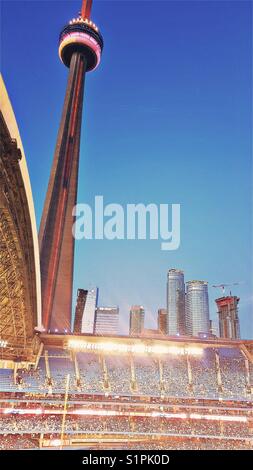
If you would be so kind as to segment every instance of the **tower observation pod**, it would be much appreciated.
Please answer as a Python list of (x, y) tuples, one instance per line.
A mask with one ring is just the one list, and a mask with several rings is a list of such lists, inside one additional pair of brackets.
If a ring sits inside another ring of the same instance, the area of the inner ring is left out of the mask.
[(90, 71), (95, 69), (99, 65), (103, 46), (103, 39), (96, 25), (90, 20), (81, 16), (78, 17), (78, 18), (71, 20), (67, 26), (65, 26), (60, 35), (59, 52), (60, 59), (67, 67), (71, 67), (71, 60), (73, 60), (75, 54), (79, 54), (82, 56), (85, 63), (85, 71)]
[(72, 214), (77, 198), (78, 174), (81, 127), (83, 103), (84, 84), (86, 72), (92, 71), (99, 65), (103, 46), (103, 38), (97, 27), (90, 19), (92, 0), (83, 0), (81, 13), (77, 18), (73, 18), (63, 29), (60, 34), (59, 45), (59, 56), (64, 65), (69, 68), (69, 76), (63, 109), (49, 182), (41, 221), (39, 234), (41, 269), (42, 301), (42, 318), (45, 329), (54, 332), (66, 332), (70, 330), (71, 320), (74, 258), (74, 238), (72, 234), (74, 219)]

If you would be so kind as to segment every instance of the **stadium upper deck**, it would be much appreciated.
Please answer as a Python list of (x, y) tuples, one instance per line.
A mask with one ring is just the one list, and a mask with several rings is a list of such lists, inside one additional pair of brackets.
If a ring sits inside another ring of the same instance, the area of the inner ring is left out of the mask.
[[(59, 446), (61, 442), (62, 419), (65, 415), (64, 446), (71, 447), (99, 448), (102, 442), (111, 448), (177, 448), (202, 449), (213, 448), (230, 449), (234, 448), (249, 449), (253, 444), (253, 366), (251, 352), (251, 342), (214, 340), (203, 340), (191, 338), (140, 338), (42, 334), (37, 336), (41, 344), (35, 363), (1, 360), (0, 377), (0, 449), (18, 446), (22, 448)], [(64, 399), (67, 395), (67, 409), (64, 408)]]
[(251, 351), (251, 342), (218, 340), (202, 340), (195, 338), (154, 338), (105, 337), (89, 335), (71, 335), (41, 334), (41, 346), (34, 364), (15, 361), (0, 361), (0, 392), (24, 392), (32, 394), (64, 394), (66, 385), (66, 378), (69, 374), (69, 393), (78, 397), (85, 395), (123, 397), (148, 397), (173, 398), (226, 399), (251, 401), (253, 394), (253, 365)]

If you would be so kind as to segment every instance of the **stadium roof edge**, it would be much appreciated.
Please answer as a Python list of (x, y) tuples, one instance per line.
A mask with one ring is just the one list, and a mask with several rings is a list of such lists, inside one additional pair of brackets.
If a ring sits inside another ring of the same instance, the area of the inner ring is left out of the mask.
[(37, 326), (41, 329), (41, 290), (40, 271), (39, 250), (37, 230), (36, 219), (31, 186), (29, 174), (24, 150), (18, 127), (13, 108), (1, 73), (0, 74), (0, 110), (7, 124), (9, 132), (12, 138), (16, 140), (17, 144), (22, 156), (21, 160), (19, 162), (20, 171), (22, 176), (28, 204), (31, 226), (33, 242), (33, 247), (36, 278), (35, 280), (36, 284), (37, 316)]
[(202, 348), (213, 347), (239, 347), (243, 345), (249, 346), (253, 348), (253, 341), (249, 340), (233, 340), (233, 341), (220, 338), (214, 339), (208, 339), (185, 337), (180, 338), (178, 337), (153, 337), (155, 338), (147, 337), (132, 337), (121, 335), (116, 336), (110, 335), (105, 336), (99, 335), (89, 335), (77, 334), (73, 335), (67, 334), (53, 334), (41, 333), (40, 338), (45, 346), (66, 348), (69, 340), (76, 340), (90, 343), (109, 342), (113, 341), (117, 343), (134, 344), (138, 343), (141, 344), (151, 344), (158, 343), (162, 344), (167, 343), (171, 345), (185, 346), (189, 344), (193, 346), (202, 346)]

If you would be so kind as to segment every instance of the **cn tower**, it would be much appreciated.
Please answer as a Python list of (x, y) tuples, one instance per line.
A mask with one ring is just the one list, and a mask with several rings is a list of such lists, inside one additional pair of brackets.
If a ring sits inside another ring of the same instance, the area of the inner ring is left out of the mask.
[(72, 228), (74, 221), (72, 214), (73, 208), (76, 204), (77, 192), (81, 126), (85, 77), (86, 73), (93, 70), (99, 65), (103, 46), (103, 39), (97, 27), (90, 19), (92, 0), (83, 0), (81, 12), (78, 18), (72, 19), (63, 29), (60, 34), (59, 45), (59, 56), (64, 65), (69, 68), (68, 82), (63, 109), (49, 182), (42, 216), (39, 234), (42, 290), (42, 312), (43, 324), (46, 330), (63, 332), (70, 330), (71, 320), (74, 257), (74, 239), (72, 235)]

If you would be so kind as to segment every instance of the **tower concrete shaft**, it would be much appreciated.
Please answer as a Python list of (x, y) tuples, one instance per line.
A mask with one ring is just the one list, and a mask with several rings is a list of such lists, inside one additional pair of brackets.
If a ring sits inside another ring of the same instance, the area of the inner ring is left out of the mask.
[(43, 325), (46, 329), (63, 331), (65, 329), (69, 330), (71, 321), (73, 274), (74, 250), (74, 238), (72, 234), (73, 219), (72, 212), (76, 202), (77, 194), (80, 139), (82, 115), (84, 82), (86, 66), (85, 57), (80, 53), (74, 53), (71, 59), (68, 83), (52, 168), (42, 217), (39, 236), (41, 265), (42, 299)]
[(92, 0), (83, 0), (81, 13), (79, 17), (71, 20), (61, 31), (59, 45), (59, 55), (61, 60), (69, 69), (69, 75), (63, 110), (49, 183), (41, 223), (39, 236), (41, 267), (42, 301), (42, 314), (43, 324), (46, 329), (62, 331), (70, 330), (71, 320), (74, 256), (74, 239), (72, 231), (74, 221), (73, 212), (77, 197), (78, 173), (81, 126), (85, 75), (87, 71), (94, 70), (99, 64), (103, 47), (103, 39), (97, 27), (90, 19)]

